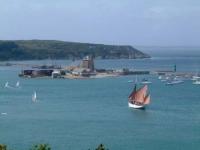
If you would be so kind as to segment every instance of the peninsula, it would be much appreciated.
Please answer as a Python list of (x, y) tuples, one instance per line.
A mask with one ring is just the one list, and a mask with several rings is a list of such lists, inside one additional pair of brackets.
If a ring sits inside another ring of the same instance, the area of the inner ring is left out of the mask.
[(114, 45), (94, 44), (86, 43), (70, 42), (51, 40), (8, 40), (4, 41), (0, 41), (0, 59), (1, 61), (10, 60), (38, 60), (51, 58), (52, 59), (73, 59), (71, 60), (79, 59), (83, 59), (85, 56), (90, 55), (94, 57), (94, 58), (105, 59), (122, 59), (120, 58), (127, 59), (149, 58), (150, 58), (150, 56), (128, 45)]

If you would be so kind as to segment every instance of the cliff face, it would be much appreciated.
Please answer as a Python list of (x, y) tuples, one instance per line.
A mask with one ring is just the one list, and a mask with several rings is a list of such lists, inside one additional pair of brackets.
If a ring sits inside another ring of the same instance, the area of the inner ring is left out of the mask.
[(118, 59), (123, 58), (128, 59), (147, 58), (151, 57), (150, 56), (130, 46), (107, 45), (99, 44), (80, 43), (70, 42), (57, 41), (47, 40), (20, 40), (18, 41), (0, 41), (0, 60), (18, 60), (39, 59), (45, 59), (49, 58), (56, 59), (81, 59), (85, 56), (88, 55), (92, 55), (96, 58), (107, 59)]

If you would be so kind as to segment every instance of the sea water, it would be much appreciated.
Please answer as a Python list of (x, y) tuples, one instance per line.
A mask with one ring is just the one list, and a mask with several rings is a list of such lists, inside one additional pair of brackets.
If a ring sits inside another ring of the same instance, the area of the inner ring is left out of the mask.
[[(182, 84), (171, 86), (167, 86), (163, 83), (159, 81), (157, 76), (152, 75), (138, 76), (139, 81), (147, 77), (152, 83), (149, 87), (152, 100), (150, 105), (144, 110), (137, 110), (128, 108), (127, 98), (134, 86), (133, 83), (128, 83), (129, 80), (135, 80), (135, 76), (110, 77), (106, 78), (78, 80), (42, 78), (28, 79), (17, 77), (22, 67), (0, 67), (0, 143), (7, 144), (10, 149), (17, 150), (28, 150), (32, 145), (40, 143), (47, 143), (51, 146), (53, 150), (81, 150), (94, 149), (101, 143), (111, 150), (169, 150), (193, 150), (200, 149), (200, 86), (192, 84), (192, 81), (187, 80)], [(96, 68), (104, 68), (117, 69), (122, 68), (155, 70), (164, 69), (168, 70), (172, 69), (175, 63), (178, 71), (197, 72), (200, 67), (200, 57), (188, 58), (184, 57), (166, 58), (155, 57), (157, 58), (138, 60), (95, 60)], [(17, 81), (20, 81), (20, 88), (4, 88), (4, 83), (9, 82), (9, 85), (14, 87)], [(37, 103), (32, 103), (32, 95), (35, 90), (37, 93)], [(67, 61), (57, 61), (58, 64), (69, 65), (73, 62)], [(32, 61), (33, 64), (41, 63), (41, 61)], [(20, 63), (31, 63), (29, 62), (17, 62)]]

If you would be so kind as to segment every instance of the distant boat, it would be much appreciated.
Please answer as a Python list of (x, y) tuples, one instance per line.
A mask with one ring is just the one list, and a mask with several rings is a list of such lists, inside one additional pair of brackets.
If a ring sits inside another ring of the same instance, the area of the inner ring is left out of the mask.
[(6, 82), (4, 87), (7, 88), (9, 87), (9, 84), (10, 83)]
[(6, 112), (2, 112), (1, 115), (7, 115), (7, 113)]
[(151, 84), (153, 82), (146, 80), (148, 79), (143, 79), (141, 83), (144, 84)]
[(20, 86), (20, 82), (18, 81), (15, 86), (13, 86), (9, 85), (9, 82), (6, 82), (4, 86), (4, 88), (8, 88), (13, 89), (21, 87)]
[(200, 79), (195, 81), (194, 80), (193, 84), (198, 85), (200, 85)]
[(35, 102), (37, 101), (37, 98), (36, 91), (35, 91), (32, 96), (32, 101)]
[(164, 78), (161, 76), (159, 76), (158, 79), (161, 80)]
[(135, 81), (133, 80), (129, 80), (128, 83), (133, 83), (137, 84), (138, 81), (137, 76), (136, 74)]
[(21, 87), (20, 86), (20, 82), (18, 80), (15, 86), (17, 88)]
[(200, 76), (195, 76), (197, 75), (193, 76), (192, 75), (192, 79), (193, 81), (198, 80), (200, 79)]
[(166, 82), (166, 85), (172, 85), (184, 83), (184, 81), (183, 80), (179, 80), (175, 79), (176, 80), (171, 80)]
[(148, 87), (149, 86), (145, 85), (139, 89), (137, 90), (136, 84), (134, 89), (128, 98), (129, 99), (128, 102), (128, 106), (132, 108), (139, 109), (144, 109), (146, 105), (148, 105), (150, 102), (150, 94), (147, 93), (148, 89)]
[(135, 81), (131, 80), (128, 80), (128, 83), (133, 83)]
[(161, 82), (165, 82), (170, 79), (169, 78), (168, 76), (159, 76), (158, 78)]
[(166, 76), (165, 79), (168, 80), (171, 78), (168, 76)]
[(198, 71), (198, 68), (195, 74), (196, 75), (193, 75), (191, 80), (195, 81), (200, 79), (200, 75)]
[(167, 80), (166, 79), (162, 79), (161, 82), (166, 82)]

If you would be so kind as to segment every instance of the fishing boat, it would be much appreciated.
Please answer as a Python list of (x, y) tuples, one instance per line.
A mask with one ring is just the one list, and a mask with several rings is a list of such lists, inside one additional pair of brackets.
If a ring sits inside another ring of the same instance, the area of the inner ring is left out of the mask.
[(36, 92), (35, 90), (32, 96), (32, 102), (36, 102), (37, 101), (37, 97)]
[(147, 93), (148, 89), (148, 87), (149, 86), (145, 85), (142, 87), (138, 89), (137, 90), (136, 84), (134, 88), (134, 89), (130, 95), (129, 94), (128, 101), (128, 106), (132, 108), (139, 109), (144, 109), (146, 105), (148, 105), (150, 102), (150, 94)]

